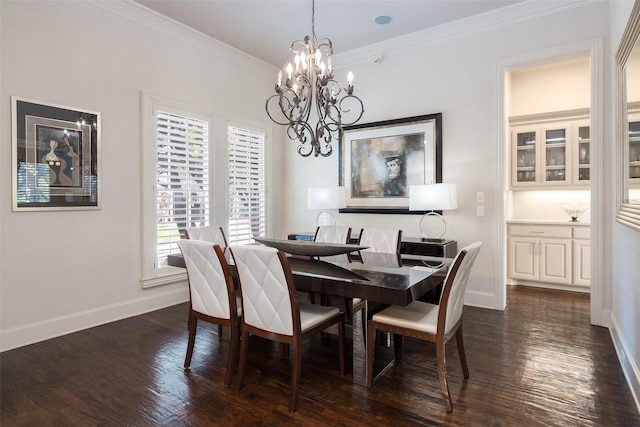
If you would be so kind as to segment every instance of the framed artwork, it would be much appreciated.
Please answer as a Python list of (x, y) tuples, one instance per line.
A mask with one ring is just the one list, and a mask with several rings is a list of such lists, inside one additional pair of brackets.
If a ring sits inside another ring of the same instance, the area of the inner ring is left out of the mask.
[(344, 185), (348, 207), (338, 210), (343, 213), (376, 213), (425, 214), (420, 211), (409, 211), (409, 186), (442, 182), (442, 113), (433, 114), (350, 126), (343, 129), (340, 145), (340, 185)]
[(87, 110), (35, 101), (12, 96), (12, 198), (14, 211), (60, 210), (100, 209), (100, 113)]

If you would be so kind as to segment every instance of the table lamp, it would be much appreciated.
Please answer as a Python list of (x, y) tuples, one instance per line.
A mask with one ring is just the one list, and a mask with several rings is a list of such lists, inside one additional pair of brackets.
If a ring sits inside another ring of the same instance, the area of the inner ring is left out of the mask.
[(308, 188), (308, 209), (323, 209), (322, 213), (319, 213), (316, 219), (317, 226), (326, 225), (335, 225), (335, 216), (327, 210), (332, 209), (338, 209), (346, 207), (346, 200), (344, 191), (344, 187), (338, 186), (333, 187), (320, 187)]
[(456, 184), (438, 183), (437, 184), (413, 185), (409, 186), (409, 211), (429, 211), (420, 220), (419, 228), (426, 241), (443, 242), (447, 227), (446, 220), (436, 211), (451, 210), (455, 210), (458, 206), (457, 201)]

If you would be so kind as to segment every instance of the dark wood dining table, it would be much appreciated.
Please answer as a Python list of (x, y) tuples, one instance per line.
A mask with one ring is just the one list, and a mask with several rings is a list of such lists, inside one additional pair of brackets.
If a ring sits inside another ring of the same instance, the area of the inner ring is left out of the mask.
[[(324, 296), (330, 296), (332, 300), (342, 301), (346, 308), (353, 298), (366, 299), (368, 308), (352, 314), (351, 325), (347, 330), (351, 333), (353, 346), (347, 346), (352, 353), (346, 360), (353, 360), (353, 382), (366, 387), (366, 335), (363, 329), (363, 320), (369, 317), (373, 307), (383, 307), (387, 305), (407, 305), (419, 299), (442, 283), (446, 274), (446, 262), (442, 268), (434, 269), (420, 265), (400, 265), (397, 257), (380, 255), (355, 259), (351, 262), (332, 262), (302, 256), (289, 256), (288, 259), (298, 290)], [(394, 364), (394, 350), (387, 339), (376, 339), (376, 351), (374, 377), (378, 376)], [(180, 255), (173, 255), (169, 260), (170, 265), (184, 267), (184, 261)]]

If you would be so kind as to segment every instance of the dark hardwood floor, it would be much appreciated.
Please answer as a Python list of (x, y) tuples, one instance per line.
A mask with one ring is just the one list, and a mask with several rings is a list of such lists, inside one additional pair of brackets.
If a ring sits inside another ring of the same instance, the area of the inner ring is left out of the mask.
[(288, 413), (290, 374), (289, 360), (279, 358), (279, 346), (252, 337), (244, 389), (224, 388), (223, 379), (228, 341), (218, 342), (216, 327), (200, 324), (191, 369), (182, 369), (187, 339), (186, 323), (188, 307), (184, 304), (1, 353), (1, 426), (116, 426), (299, 425), (385, 426), (390, 425), (507, 426), (640, 426), (640, 417), (617, 360), (608, 330), (589, 325), (589, 296), (573, 293), (520, 287), (508, 290), (508, 307), (505, 312), (465, 307), (464, 337), (471, 378), (464, 382), (454, 341), (447, 348), (450, 387), (454, 411), (447, 415), (440, 391), (433, 345), (406, 339), (404, 357), (370, 390), (352, 384), (350, 376), (338, 376), (337, 340), (329, 334), (306, 342), (298, 409), (296, 413)]

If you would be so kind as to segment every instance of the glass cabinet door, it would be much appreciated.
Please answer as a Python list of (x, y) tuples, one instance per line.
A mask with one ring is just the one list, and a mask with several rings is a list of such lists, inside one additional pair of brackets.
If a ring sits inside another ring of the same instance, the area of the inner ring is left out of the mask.
[(534, 131), (516, 132), (516, 183), (536, 183), (536, 132)]
[(578, 126), (578, 182), (585, 182), (590, 180), (590, 130), (589, 126)]
[(640, 179), (640, 121), (629, 122), (629, 179)]
[(545, 183), (565, 183), (567, 179), (567, 167), (566, 163), (567, 145), (567, 128), (560, 128), (558, 129), (549, 129), (544, 131), (545, 142), (544, 157), (544, 167), (543, 178)]

